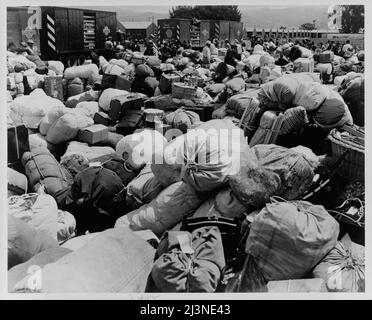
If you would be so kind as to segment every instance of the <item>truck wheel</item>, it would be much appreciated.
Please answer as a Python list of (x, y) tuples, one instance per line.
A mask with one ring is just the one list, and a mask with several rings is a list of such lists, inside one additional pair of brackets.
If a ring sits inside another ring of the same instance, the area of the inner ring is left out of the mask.
[(81, 54), (78, 58), (77, 64), (79, 65), (83, 65), (86, 59), (86, 56), (83, 54)]
[(75, 55), (69, 55), (67, 61), (67, 66), (69, 67), (76, 66), (77, 64), (77, 60)]

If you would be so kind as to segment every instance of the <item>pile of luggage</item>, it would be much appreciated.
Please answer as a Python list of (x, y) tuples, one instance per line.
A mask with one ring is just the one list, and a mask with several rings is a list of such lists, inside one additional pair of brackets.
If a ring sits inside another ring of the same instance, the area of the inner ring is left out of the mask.
[[(204, 292), (305, 291), (364, 292), (364, 242), (356, 241), (353, 232), (364, 233), (364, 194), (341, 200), (332, 207), (317, 198), (336, 177), (347, 183), (359, 182), (364, 190), (364, 75), (360, 70), (341, 71), (352, 62), (339, 60), (327, 51), (315, 56), (307, 49), (294, 46), (281, 48), (293, 63), (289, 68), (276, 65), (274, 55), (259, 49), (235, 66), (228, 65), (229, 75), (221, 81), (216, 81), (215, 72), (224, 59), (216, 56), (208, 69), (198, 64), (200, 53), (192, 51), (163, 63), (156, 57), (125, 51), (108, 61), (102, 56), (97, 62), (66, 68), (58, 61), (46, 61), (42, 68), (26, 58), (8, 57), (7, 89), (8, 155), (8, 292), (72, 293), (77, 292)], [(34, 277), (42, 270), (42, 281), (29, 281)]]

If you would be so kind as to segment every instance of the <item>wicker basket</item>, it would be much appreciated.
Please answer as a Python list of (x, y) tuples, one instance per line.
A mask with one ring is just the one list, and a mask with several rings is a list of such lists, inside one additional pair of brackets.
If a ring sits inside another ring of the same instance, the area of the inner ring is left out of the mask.
[(184, 99), (191, 99), (195, 98), (197, 90), (197, 87), (191, 86), (187, 86), (189, 85), (179, 82), (175, 82), (173, 83), (172, 84), (172, 96), (173, 98)]
[(365, 171), (365, 154), (364, 139), (354, 136), (348, 133), (342, 133), (336, 129), (333, 129), (327, 138), (331, 141), (332, 156), (339, 157), (347, 151), (348, 153), (345, 158), (340, 165), (338, 169), (338, 174), (344, 177), (352, 180), (356, 179), (364, 181)]

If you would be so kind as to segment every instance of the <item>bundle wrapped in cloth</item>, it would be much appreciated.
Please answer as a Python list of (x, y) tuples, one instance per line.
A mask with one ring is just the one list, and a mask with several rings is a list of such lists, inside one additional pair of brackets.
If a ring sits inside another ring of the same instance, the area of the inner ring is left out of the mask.
[(232, 121), (228, 119), (221, 120), (212, 120), (204, 123), (185, 134), (171, 141), (166, 145), (162, 154), (156, 154), (157, 161), (152, 164), (152, 169), (156, 177), (165, 187), (177, 181), (181, 180), (192, 186), (196, 191), (211, 191), (226, 184), (230, 175), (236, 174), (239, 170), (243, 158), (248, 160), (253, 157), (245, 138), (242, 130), (234, 125)]
[(314, 171), (320, 164), (318, 157), (309, 149), (305, 147), (287, 148), (275, 145), (267, 145), (259, 144), (250, 149), (255, 158), (254, 163), (256, 166), (252, 168), (250, 164), (241, 166), (239, 173), (230, 177), (229, 182), (232, 190), (237, 197), (246, 207), (252, 211), (261, 207), (270, 200), (270, 197), (274, 195), (282, 197), (288, 200), (297, 199), (307, 190), (312, 183), (314, 176)]
[[(300, 279), (307, 275), (336, 244), (339, 231), (339, 226), (336, 220), (327, 212), (323, 206), (315, 205), (305, 201), (293, 201), (289, 202), (280, 202), (268, 203), (264, 209), (254, 218), (246, 243), (246, 251), (258, 267), (259, 272), (263, 275), (266, 281), (294, 279)], [(249, 273), (248, 277), (255, 278), (257, 275)]]

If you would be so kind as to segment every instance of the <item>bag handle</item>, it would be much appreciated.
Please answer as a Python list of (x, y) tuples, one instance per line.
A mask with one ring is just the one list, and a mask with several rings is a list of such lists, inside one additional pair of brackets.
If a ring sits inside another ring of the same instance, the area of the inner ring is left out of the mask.
[(279, 196), (273, 195), (275, 196), (271, 196), (270, 199), (271, 203), (277, 203), (288, 202), (287, 200)]

